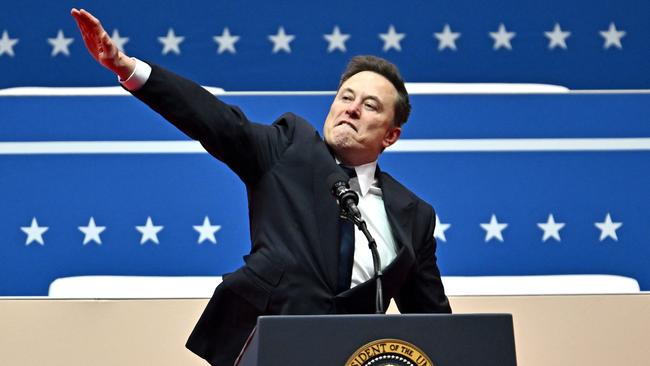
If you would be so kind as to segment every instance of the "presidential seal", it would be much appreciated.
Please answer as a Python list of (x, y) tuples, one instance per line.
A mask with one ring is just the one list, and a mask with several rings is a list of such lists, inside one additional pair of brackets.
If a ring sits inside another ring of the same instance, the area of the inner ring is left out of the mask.
[(415, 346), (407, 342), (396, 339), (381, 339), (367, 344), (358, 349), (347, 361), (345, 366), (435, 366), (427, 355)]

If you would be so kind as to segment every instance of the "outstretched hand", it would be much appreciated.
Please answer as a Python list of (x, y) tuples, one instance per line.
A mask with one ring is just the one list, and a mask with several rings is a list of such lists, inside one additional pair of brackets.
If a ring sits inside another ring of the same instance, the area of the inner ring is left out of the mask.
[(103, 66), (117, 74), (120, 80), (126, 80), (133, 72), (135, 68), (135, 61), (121, 52), (105, 31), (100, 21), (87, 11), (83, 9), (79, 10), (72, 8), (71, 13), (77, 23), (87, 49), (93, 58)]

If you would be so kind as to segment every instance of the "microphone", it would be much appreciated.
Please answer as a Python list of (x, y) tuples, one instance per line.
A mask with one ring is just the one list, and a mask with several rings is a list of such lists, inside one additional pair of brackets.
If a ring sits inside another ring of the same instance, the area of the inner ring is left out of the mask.
[(359, 198), (356, 192), (350, 189), (348, 182), (350, 180), (344, 173), (336, 172), (329, 175), (327, 179), (327, 183), (331, 188), (331, 192), (336, 198), (340, 207), (345, 215), (344, 219), (351, 220), (362, 232), (368, 241), (368, 245), (371, 251), (376, 282), (376, 297), (375, 302), (377, 315), (384, 313), (383, 296), (383, 292), (381, 262), (377, 248), (376, 242), (368, 230), (366, 222), (364, 221), (358, 208)]
[(356, 192), (350, 189), (346, 175), (337, 172), (330, 175), (327, 180), (328, 186), (331, 186), (331, 192), (336, 198), (345, 214), (351, 218), (357, 219), (361, 220), (361, 214), (357, 206), (359, 198)]

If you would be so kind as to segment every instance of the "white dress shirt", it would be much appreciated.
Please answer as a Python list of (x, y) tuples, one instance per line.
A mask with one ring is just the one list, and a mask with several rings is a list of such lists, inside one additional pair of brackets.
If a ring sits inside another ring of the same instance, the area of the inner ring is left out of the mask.
[[(382, 270), (393, 261), (397, 253), (396, 244), (388, 220), (384, 204), (382, 191), (375, 176), (377, 161), (354, 167), (357, 176), (350, 179), (350, 188), (359, 194), (359, 202), (358, 207), (367, 225), (368, 230), (376, 242)], [(374, 277), (374, 270), (372, 254), (368, 246), (368, 242), (363, 233), (355, 226), (355, 248), (351, 282), (351, 288)]]

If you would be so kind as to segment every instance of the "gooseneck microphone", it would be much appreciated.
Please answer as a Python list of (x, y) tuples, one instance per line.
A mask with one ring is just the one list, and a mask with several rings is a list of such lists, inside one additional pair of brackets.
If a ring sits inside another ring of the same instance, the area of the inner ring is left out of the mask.
[(349, 188), (348, 180), (344, 174), (340, 174), (334, 173), (329, 177), (328, 182), (331, 188), (331, 192), (336, 198), (341, 208), (347, 216), (352, 216), (361, 219), (361, 214), (357, 206), (359, 198), (356, 192)]
[(368, 231), (366, 223), (363, 219), (357, 205), (359, 202), (359, 198), (356, 192), (349, 188), (349, 179), (344, 173), (336, 172), (329, 175), (326, 183), (331, 187), (331, 192), (336, 199), (341, 209), (341, 217), (351, 221), (355, 224), (364, 235), (368, 241), (368, 245), (372, 254), (376, 283), (376, 314), (383, 314), (383, 294), (381, 261), (377, 250), (377, 246), (375, 240)]

